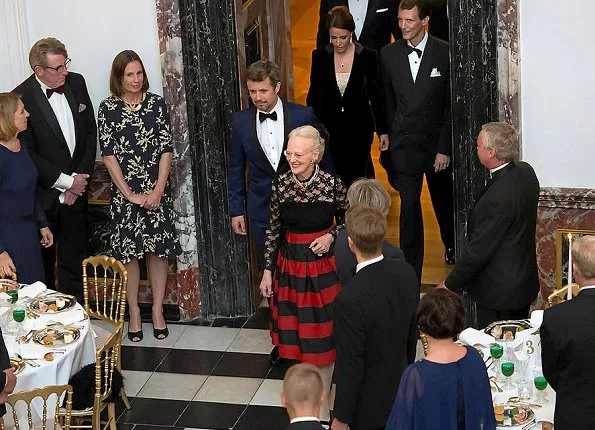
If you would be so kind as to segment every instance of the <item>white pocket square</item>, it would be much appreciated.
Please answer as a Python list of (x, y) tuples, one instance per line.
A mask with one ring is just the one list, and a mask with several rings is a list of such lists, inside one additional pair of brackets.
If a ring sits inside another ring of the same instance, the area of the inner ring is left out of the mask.
[(387, 8), (381, 8), (383, 9), (379, 9), (375, 12), (377, 13), (380, 13), (385, 12), (389, 9)]
[(86, 105), (81, 103), (80, 105), (79, 103), (78, 112), (80, 113), (84, 111), (87, 107)]
[(433, 68), (430, 74), (430, 77), (440, 77), (441, 75), (440, 71), (436, 68)]

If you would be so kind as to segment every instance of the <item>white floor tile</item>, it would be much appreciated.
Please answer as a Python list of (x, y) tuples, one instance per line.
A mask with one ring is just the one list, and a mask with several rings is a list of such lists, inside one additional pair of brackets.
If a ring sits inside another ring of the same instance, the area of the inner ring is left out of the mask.
[(128, 397), (136, 397), (138, 393), (148, 380), (153, 372), (142, 371), (126, 370), (122, 370), (123, 377), (124, 377), (126, 393)]
[(191, 400), (196, 394), (208, 377), (205, 375), (193, 375), (187, 374), (165, 373), (155, 372), (150, 378), (138, 394), (138, 397), (163, 399), (184, 400)]
[(229, 347), (228, 352), (256, 353), (269, 354), (273, 347), (271, 340), (270, 334), (268, 330), (254, 329), (241, 329), (240, 331)]
[(189, 326), (174, 346), (174, 348), (181, 349), (205, 350), (218, 351), (226, 351), (240, 330), (236, 328)]
[(260, 386), (263, 381), (262, 379), (254, 378), (226, 377), (220, 376), (209, 376), (197, 394), (193, 399), (195, 401), (218, 402), (223, 403), (248, 404)]
[(133, 342), (129, 340), (127, 335), (128, 329), (128, 322), (126, 322), (124, 329), (124, 339), (121, 345), (132, 346), (155, 347), (172, 348), (173, 346), (184, 332), (188, 326), (187, 325), (173, 324), (168, 324), (169, 336), (164, 339), (156, 339), (153, 335), (153, 327), (151, 323), (142, 323), (143, 336), (143, 340), (139, 342)]
[(282, 407), (280, 396), (282, 390), (283, 380), (264, 380), (260, 387), (253, 398), (250, 404), (255, 405), (273, 406)]

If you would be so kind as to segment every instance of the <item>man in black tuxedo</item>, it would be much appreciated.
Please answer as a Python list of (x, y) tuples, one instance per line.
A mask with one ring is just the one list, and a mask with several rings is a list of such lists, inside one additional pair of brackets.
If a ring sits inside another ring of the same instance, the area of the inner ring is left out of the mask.
[(595, 385), (595, 373), (592, 368), (595, 361), (595, 291), (595, 235), (581, 237), (575, 241), (572, 247), (573, 272), (580, 289), (579, 295), (569, 301), (557, 305), (544, 311), (543, 321), (540, 329), (541, 339), (541, 356), (544, 376), (556, 393), (556, 399), (554, 423), (556, 429), (588, 430), (593, 428), (595, 413), (595, 397), (592, 390)]
[(319, 419), (320, 410), (325, 400), (324, 386), (321, 375), (317, 367), (306, 363), (300, 363), (289, 368), (285, 374), (281, 396), (281, 403), (287, 410), (290, 420), (290, 424), (285, 430), (324, 430)]
[(382, 256), (382, 245), (386, 232), (387, 218), (378, 211), (366, 206), (356, 205), (347, 210), (346, 219), (349, 245), (357, 258), (357, 273), (336, 298), (335, 305), (334, 333), (337, 355), (334, 373), (336, 392), (333, 413), (332, 430), (361, 430), (384, 429), (397, 392), (401, 376), (406, 367), (414, 361), (417, 338), (417, 326), (414, 314), (419, 300), (419, 284), (413, 269), (404, 261), (390, 261)]
[(94, 166), (97, 142), (97, 129), (93, 109), (84, 78), (79, 74), (68, 71), (70, 61), (64, 44), (57, 39), (49, 37), (36, 42), (31, 49), (29, 56), (30, 65), (34, 73), (12, 91), (21, 95), (25, 108), (29, 113), (28, 128), (18, 136), (26, 143), (39, 173), (37, 196), (46, 212), (50, 229), (54, 235), (54, 246), (42, 250), (43, 254), (46, 282), (50, 288), (54, 288), (54, 270), (57, 246), (59, 288), (61, 292), (72, 294), (82, 301), (82, 261), (85, 257), (87, 244), (86, 225), (87, 200), (86, 187)]
[(0, 392), (0, 417), (4, 415), (6, 412), (5, 402), (8, 395), (13, 392), (16, 384), (16, 377), (14, 374), (14, 370), (11, 365), (8, 353), (2, 335), (2, 331), (0, 327), (0, 386), (2, 389)]
[(420, 196), (425, 175), (445, 250), (445, 258), (448, 264), (454, 264), (454, 229), (453, 188), (451, 160), (450, 84), (449, 73), (449, 51), (448, 44), (428, 34), (425, 29), (429, 21), (430, 8), (424, 0), (402, 0), (399, 5), (398, 20), (404, 38), (384, 47), (380, 53), (381, 73), (384, 88), (387, 119), (389, 126), (389, 146), (382, 146), (383, 159), (390, 158), (388, 163), (383, 163), (387, 169), (390, 183), (396, 185), (401, 201), (400, 224), (400, 247), (404, 251), (406, 260), (411, 264), (421, 280), (424, 251), (424, 232)]
[(354, 33), (357, 42), (366, 47), (379, 52), (383, 47), (391, 42), (391, 34), (395, 40), (401, 39), (401, 32), (397, 24), (397, 8), (398, 0), (321, 0), (319, 12), (319, 21), (317, 37), (317, 48), (323, 48), (329, 44), (329, 35), (326, 26), (327, 13), (334, 7), (339, 6), (347, 6), (354, 18), (356, 26)]
[(477, 328), (483, 328), (494, 321), (528, 318), (530, 304), (537, 296), (539, 289), (535, 242), (539, 182), (532, 167), (524, 162), (517, 162), (519, 155), (519, 138), (513, 127), (506, 123), (496, 122), (483, 125), (477, 140), (477, 152), (480, 162), (490, 170), (490, 176), (482, 195), (477, 199), (469, 215), (466, 240), (456, 265), (442, 285), (455, 292), (466, 292), (470, 299), (469, 306), (470, 324)]

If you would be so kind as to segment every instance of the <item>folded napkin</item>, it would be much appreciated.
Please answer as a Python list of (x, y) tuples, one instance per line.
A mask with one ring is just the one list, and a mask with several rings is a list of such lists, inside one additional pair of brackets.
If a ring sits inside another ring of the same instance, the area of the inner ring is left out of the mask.
[(495, 342), (495, 338), (493, 336), (489, 335), (482, 331), (477, 330), (473, 328), (469, 327), (460, 333), (459, 340), (467, 345), (473, 346), (474, 345), (479, 344), (483, 346), (488, 346)]
[(537, 328), (541, 326), (543, 319), (543, 315), (544, 311), (542, 310), (534, 310), (531, 314), (530, 319), (530, 323), (533, 327)]
[(67, 311), (61, 313), (47, 314), (48, 318), (47, 322), (48, 321), (52, 321), (61, 323), (64, 325), (69, 325), (73, 324), (82, 323), (85, 318), (85, 314), (83, 309), (79, 308), (77, 309), (71, 309)]
[(17, 349), (19, 350), (19, 354), (22, 358), (29, 359), (43, 359), (44, 354), (48, 352), (47, 348), (41, 345), (34, 343), (30, 342), (30, 343), (22, 345), (18, 345)]
[(46, 291), (47, 287), (43, 282), (39, 281), (24, 287), (19, 290), (19, 298), (23, 298), (26, 297), (31, 299), (35, 298), (41, 294)]

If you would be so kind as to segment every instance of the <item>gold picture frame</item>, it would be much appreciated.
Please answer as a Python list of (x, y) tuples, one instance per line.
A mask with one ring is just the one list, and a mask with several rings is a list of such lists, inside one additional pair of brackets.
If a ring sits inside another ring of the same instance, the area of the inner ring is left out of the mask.
[[(568, 271), (568, 235), (570, 233), (573, 241), (585, 235), (595, 235), (595, 230), (562, 229), (556, 229), (556, 289), (559, 289), (567, 285), (568, 281), (567, 277)], [(573, 283), (576, 281), (573, 278)]]

